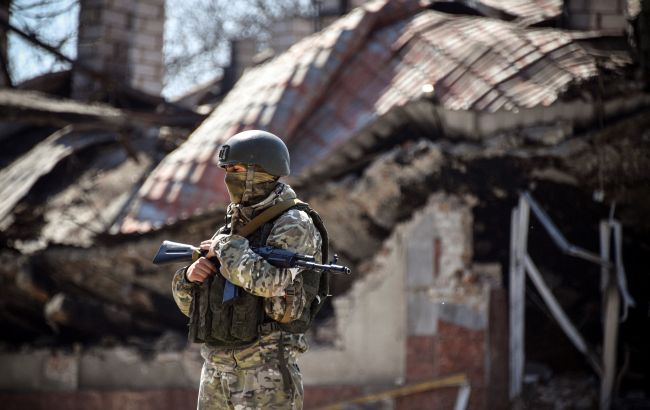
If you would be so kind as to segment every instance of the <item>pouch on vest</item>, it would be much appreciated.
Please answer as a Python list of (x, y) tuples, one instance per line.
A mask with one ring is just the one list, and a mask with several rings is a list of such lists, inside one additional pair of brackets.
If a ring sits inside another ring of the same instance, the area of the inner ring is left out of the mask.
[[(259, 325), (272, 319), (281, 330), (292, 333), (304, 333), (310, 326), (314, 318), (329, 295), (329, 274), (310, 270), (303, 270), (288, 290), (287, 299), (293, 298), (286, 304), (293, 307), (290, 312), (284, 311), (281, 319), (266, 317), (263, 306), (264, 299), (241, 290), (239, 297), (231, 303), (222, 304), (225, 280), (221, 275), (215, 275), (193, 289), (193, 296), (190, 308), (190, 316), (188, 338), (190, 342), (198, 343), (202, 342), (220, 346), (242, 346), (254, 342), (259, 335)], [(319, 215), (306, 204), (300, 204), (291, 208), (303, 210), (310, 216), (322, 239), (322, 261), (327, 263), (328, 253), (328, 235)], [(251, 247), (264, 246), (275, 222), (270, 220), (247, 237)], [(292, 312), (300, 312), (299, 316)]]
[[(326, 299), (329, 295), (329, 289), (330, 273), (311, 270), (306, 269), (301, 272), (301, 285), (303, 289), (305, 300), (305, 305), (299, 317), (291, 317), (289, 321), (278, 324), (282, 330), (293, 333), (303, 333), (308, 330), (316, 315), (324, 304)], [(307, 213), (311, 219), (321, 236), (321, 247), (322, 263), (327, 263), (329, 254), (329, 239), (327, 231), (318, 213), (306, 204), (301, 204), (294, 207)]]

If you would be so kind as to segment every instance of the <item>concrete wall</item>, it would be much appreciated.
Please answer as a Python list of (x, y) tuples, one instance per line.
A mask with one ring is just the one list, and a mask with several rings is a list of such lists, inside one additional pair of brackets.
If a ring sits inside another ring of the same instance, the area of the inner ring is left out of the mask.
[(0, 390), (13, 392), (46, 391), (138, 390), (180, 388), (197, 388), (202, 364), (197, 346), (182, 352), (157, 353), (148, 358), (133, 348), (122, 347), (94, 349), (83, 351), (68, 352), (57, 350), (42, 349), (15, 353), (0, 353)]
[[(163, 85), (164, 68), (162, 51), (165, 13), (165, 0), (140, 0), (136, 2), (128, 0), (81, 0), (80, 7), (78, 45), (78, 61), (87, 66), (106, 75), (115, 81), (124, 83), (153, 95), (159, 95)], [(73, 74), (73, 96), (82, 99), (102, 98), (103, 91), (96, 81), (79, 72)]]

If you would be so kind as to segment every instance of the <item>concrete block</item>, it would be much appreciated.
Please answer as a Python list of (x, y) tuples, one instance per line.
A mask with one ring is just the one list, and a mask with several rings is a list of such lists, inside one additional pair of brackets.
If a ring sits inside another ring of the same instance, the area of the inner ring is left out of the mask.
[(618, 14), (623, 16), (624, 12), (624, 1), (620, 0), (590, 0), (588, 3), (591, 11), (601, 13), (605, 13)]
[(600, 29), (607, 30), (623, 30), (627, 27), (628, 23), (625, 17), (621, 14), (602, 14), (600, 22), (601, 24)]
[(133, 349), (120, 347), (119, 348), (90, 351), (82, 355), (80, 363), (80, 389), (134, 389), (132, 390), (178, 387), (195, 387), (195, 377), (186, 373), (182, 354), (177, 352), (158, 355), (150, 359), (145, 359)]
[(145, 81), (141, 89), (149, 94), (158, 95), (162, 92), (163, 87), (163, 83), (161, 82), (149, 81)]
[(104, 35), (103, 39), (105, 43), (112, 45), (113, 44), (119, 43), (120, 47), (124, 47), (128, 49), (130, 40), (133, 37), (130, 31), (123, 27), (111, 26), (109, 25), (105, 27)]
[(144, 62), (153, 65), (163, 65), (163, 55), (162, 50), (153, 50), (139, 49), (138, 51), (139, 59)]
[(569, 26), (571, 29), (584, 30), (597, 29), (599, 23), (596, 14), (577, 12), (573, 13), (569, 16)]
[(0, 390), (28, 391), (33, 390), (58, 390), (69, 391), (78, 389), (78, 364), (79, 359), (78, 354), (52, 353), (48, 350), (38, 350), (29, 352), (12, 354), (6, 353), (0, 354)]
[(164, 18), (164, 2), (155, 2), (159, 4), (140, 1), (136, 3), (135, 10), (135, 15), (139, 17), (146, 18)]
[(133, 47), (142, 48), (150, 50), (162, 49), (162, 36), (143, 32), (139, 32), (131, 36), (131, 43)]
[(94, 26), (100, 23), (101, 19), (101, 8), (97, 7), (93, 7), (85, 6), (80, 12), (80, 25), (83, 27), (89, 26), (88, 27)]
[(133, 2), (132, 0), (109, 0), (110, 7), (115, 10), (117, 11), (128, 12), (132, 12), (134, 8), (135, 4), (137, 4), (137, 2)]
[(582, 12), (586, 10), (587, 8), (587, 4), (588, 0), (565, 0), (565, 4), (568, 8), (569, 12)]
[(104, 25), (124, 30), (126, 30), (129, 18), (127, 14), (123, 12), (111, 9), (107, 9), (103, 10), (101, 19)]
[(94, 25), (86, 24), (82, 24), (79, 29), (79, 37), (80, 41), (91, 41), (96, 40), (103, 36), (104, 32), (104, 27), (99, 24), (92, 24)]
[(488, 312), (485, 310), (460, 304), (444, 303), (439, 304), (439, 316), (441, 320), (461, 326), (468, 329), (477, 330), (486, 329)]
[(587, 13), (575, 13), (570, 16), (569, 21), (570, 28), (581, 30), (624, 30), (627, 26), (627, 21), (622, 14)]
[(407, 296), (408, 300), (408, 312), (407, 316), (408, 322), (408, 336), (426, 336), (435, 335), (437, 330), (437, 325), (439, 306), (437, 302), (432, 301), (427, 291), (409, 291)]
[(623, 14), (624, 10), (624, 6), (623, 1), (617, 0), (569, 0), (568, 7), (570, 13), (581, 13), (585, 14), (596, 13), (602, 13)]
[(160, 75), (161, 66), (159, 66), (144, 64), (139, 64), (135, 65), (131, 65), (131, 72), (133, 77), (146, 76), (153, 78)]
[(144, 22), (143, 21), (142, 29), (144, 32), (149, 33), (156, 35), (161, 35), (164, 33), (164, 29), (165, 25), (164, 20), (148, 20)]
[(108, 0), (85, 0), (84, 3), (84, 9), (98, 8), (102, 8), (106, 6), (108, 4)]
[(433, 285), (434, 281), (434, 260), (433, 251), (434, 245), (432, 237), (419, 240), (414, 240), (408, 243), (406, 249), (407, 277), (407, 288), (427, 287)]
[(165, 0), (139, 0), (138, 3), (151, 5), (152, 6), (160, 7), (164, 7), (165, 3)]
[(57, 390), (76, 390), (78, 387), (79, 373), (79, 359), (77, 355), (68, 355), (60, 353), (56, 353), (46, 358), (43, 373), (45, 385)]

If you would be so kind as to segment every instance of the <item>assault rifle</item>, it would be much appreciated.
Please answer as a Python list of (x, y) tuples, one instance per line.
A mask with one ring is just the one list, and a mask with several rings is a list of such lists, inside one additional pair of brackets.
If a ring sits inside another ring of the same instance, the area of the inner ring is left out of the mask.
[[(272, 265), (279, 268), (290, 268), (299, 267), (322, 272), (330, 272), (336, 274), (350, 274), (350, 268), (341, 265), (337, 265), (338, 258), (336, 254), (330, 264), (320, 264), (315, 262), (315, 258), (311, 256), (298, 254), (284, 249), (276, 248), (268, 246), (251, 249)], [(152, 262), (157, 265), (175, 262), (191, 262), (199, 257), (207, 255), (207, 251), (188, 244), (179, 243), (170, 241), (163, 241)], [(224, 303), (238, 297), (238, 288), (227, 280), (223, 299)], [(218, 268), (219, 262), (214, 257), (210, 259)]]

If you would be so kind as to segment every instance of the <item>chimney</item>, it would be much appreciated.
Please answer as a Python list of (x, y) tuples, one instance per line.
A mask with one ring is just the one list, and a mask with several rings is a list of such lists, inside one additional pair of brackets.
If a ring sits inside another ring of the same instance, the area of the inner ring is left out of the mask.
[(365, 0), (354, 0), (350, 1), (346, 0), (320, 0), (316, 2), (317, 8), (317, 22), (316, 31), (319, 31), (328, 26), (337, 19), (352, 9), (359, 6), (365, 2)]
[(251, 37), (230, 40), (231, 53), (229, 66), (225, 68), (222, 83), (222, 91), (227, 92), (231, 89), (244, 72), (246, 68), (253, 66), (257, 52), (257, 40)]
[[(78, 62), (102, 73), (113, 80), (153, 95), (160, 95), (163, 84), (164, 69), (162, 52), (165, 14), (165, 0), (80, 0), (80, 7), (78, 45)], [(82, 73), (73, 73), (72, 97), (87, 100), (103, 99), (106, 93), (102, 86), (92, 79)]]
[(245, 69), (254, 65), (254, 58), (257, 53), (257, 40), (252, 37), (247, 37), (234, 40), (231, 41), (231, 59), (230, 64), (234, 69), (237, 80), (243, 73)]
[(271, 28), (271, 36), (269, 45), (273, 50), (276, 55), (281, 54), (293, 45), (303, 38), (314, 33), (314, 23), (312, 18), (302, 17), (292, 17), (275, 22)]
[(564, 5), (567, 18), (567, 28), (575, 30), (600, 30), (622, 35), (626, 29), (628, 24), (626, 18), (627, 0), (565, 0)]

